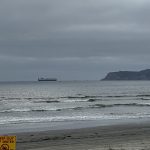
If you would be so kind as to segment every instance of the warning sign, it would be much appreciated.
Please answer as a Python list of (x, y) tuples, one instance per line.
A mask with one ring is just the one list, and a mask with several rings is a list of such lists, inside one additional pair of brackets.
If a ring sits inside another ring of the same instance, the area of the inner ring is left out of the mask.
[(16, 136), (0, 136), (0, 150), (16, 150)]

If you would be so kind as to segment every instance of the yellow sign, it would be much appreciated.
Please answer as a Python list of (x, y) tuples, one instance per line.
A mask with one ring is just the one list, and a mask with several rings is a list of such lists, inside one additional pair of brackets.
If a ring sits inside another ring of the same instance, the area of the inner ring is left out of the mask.
[(16, 150), (16, 136), (0, 136), (0, 150)]

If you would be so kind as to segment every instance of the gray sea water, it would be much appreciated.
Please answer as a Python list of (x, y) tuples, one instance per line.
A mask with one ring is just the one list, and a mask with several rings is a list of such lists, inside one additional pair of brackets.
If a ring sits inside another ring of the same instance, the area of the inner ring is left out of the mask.
[(150, 81), (90, 81), (65, 81), (63, 82), (6, 82), (0, 83), (0, 128), (8, 126), (22, 125), (26, 124), (26, 126), (33, 124), (37, 126), (42, 123), (54, 123), (58, 124), (64, 122), (89, 121), (100, 121), (102, 122), (106, 120), (118, 120), (145, 118), (150, 118)]

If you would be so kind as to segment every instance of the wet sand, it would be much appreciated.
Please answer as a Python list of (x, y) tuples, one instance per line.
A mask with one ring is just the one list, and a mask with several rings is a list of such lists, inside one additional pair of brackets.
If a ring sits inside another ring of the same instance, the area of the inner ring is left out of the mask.
[(35, 132), (25, 133), (17, 133), (17, 150), (150, 150), (150, 123), (146, 122), (146, 123), (142, 122), (144, 123), (134, 123), (130, 124), (118, 125), (104, 126), (91, 128), (77, 129), (50, 131)]

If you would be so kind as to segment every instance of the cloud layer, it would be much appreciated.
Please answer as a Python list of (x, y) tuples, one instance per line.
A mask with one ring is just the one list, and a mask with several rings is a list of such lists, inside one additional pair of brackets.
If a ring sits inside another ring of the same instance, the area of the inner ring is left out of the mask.
[(33, 80), (38, 76), (55, 76), (63, 80), (70, 79), (99, 79), (103, 77), (106, 72), (121, 70), (138, 70), (148, 68), (150, 68), (149, 64), (150, 44), (149, 40), (150, 38), (150, 21), (149, 17), (150, 11), (150, 0), (89, 0), (32, 0), (6, 0), (1, 2), (0, 9), (0, 18), (1, 22), (0, 27), (0, 58), (1, 80)]

